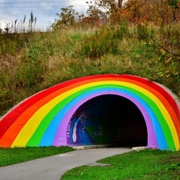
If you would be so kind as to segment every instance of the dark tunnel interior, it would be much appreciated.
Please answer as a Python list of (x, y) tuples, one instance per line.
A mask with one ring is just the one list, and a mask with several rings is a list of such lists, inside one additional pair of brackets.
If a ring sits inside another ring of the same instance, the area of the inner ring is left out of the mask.
[(124, 146), (128, 147), (137, 146), (147, 146), (147, 130), (144, 118), (141, 112), (134, 103), (127, 99), (123, 97), (116, 95), (101, 95), (90, 100), (85, 103), (79, 107), (72, 117), (69, 123), (67, 133), (67, 141), (69, 145), (100, 145), (100, 144), (112, 146)]

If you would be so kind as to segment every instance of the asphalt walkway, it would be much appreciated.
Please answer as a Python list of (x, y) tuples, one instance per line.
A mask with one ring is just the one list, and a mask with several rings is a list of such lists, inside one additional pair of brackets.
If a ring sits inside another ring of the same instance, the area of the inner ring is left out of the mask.
[(100, 148), (96, 149), (89, 149), (79, 150), (67, 153), (57, 155), (49, 157), (43, 158), (38, 159), (26, 162), (8, 166), (2, 167), (0, 169), (0, 180), (54, 180), (59, 180), (62, 175), (67, 171), (73, 168), (84, 165), (97, 165), (96, 161), (104, 158), (107, 157), (131, 151), (131, 149), (129, 148)]

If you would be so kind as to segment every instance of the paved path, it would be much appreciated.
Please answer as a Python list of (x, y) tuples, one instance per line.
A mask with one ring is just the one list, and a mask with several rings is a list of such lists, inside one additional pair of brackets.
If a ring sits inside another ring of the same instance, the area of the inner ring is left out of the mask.
[(0, 180), (32, 180), (30, 179), (37, 180), (59, 180), (62, 175), (67, 171), (75, 167), (76, 167), (84, 165), (91, 165), (95, 164), (96, 161), (104, 158), (107, 157), (122, 153), (131, 151), (131, 149), (125, 148), (100, 148), (98, 149), (91, 149), (79, 150), (67, 153), (57, 155), (49, 157), (39, 159), (26, 162), (8, 166), (0, 168)]

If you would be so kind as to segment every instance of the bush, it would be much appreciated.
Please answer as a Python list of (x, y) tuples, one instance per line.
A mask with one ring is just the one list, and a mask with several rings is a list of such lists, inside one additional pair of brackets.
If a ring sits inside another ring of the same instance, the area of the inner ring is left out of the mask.
[(92, 59), (92, 58), (96, 59), (101, 57), (108, 53), (115, 54), (117, 54), (119, 50), (118, 47), (119, 42), (122, 40), (126, 33), (128, 33), (128, 28), (122, 26), (118, 27), (102, 27), (98, 30), (95, 31), (95, 33), (89, 36), (86, 36), (83, 41), (78, 48), (76, 52), (81, 57), (87, 57)]

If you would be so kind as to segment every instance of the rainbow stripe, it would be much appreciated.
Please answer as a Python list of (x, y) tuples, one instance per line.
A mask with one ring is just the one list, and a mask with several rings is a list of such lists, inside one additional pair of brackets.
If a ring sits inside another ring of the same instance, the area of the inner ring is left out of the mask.
[(172, 150), (180, 150), (180, 108), (178, 103), (171, 93), (161, 86), (156, 83), (140, 77), (129, 75), (118, 75), (109, 74), (105, 75), (100, 75), (90, 76), (74, 79), (57, 85), (40, 92), (29, 98), (19, 104), (5, 115), (0, 122), (0, 147), (15, 147), (38, 146), (52, 146), (50, 145), (58, 146), (67, 145), (67, 130), (68, 124), (76, 110), (83, 104), (93, 98), (102, 95), (116, 95), (124, 97), (133, 102), (140, 110), (144, 118), (146, 124), (148, 137), (147, 141), (148, 143), (147, 147), (154, 148)]

